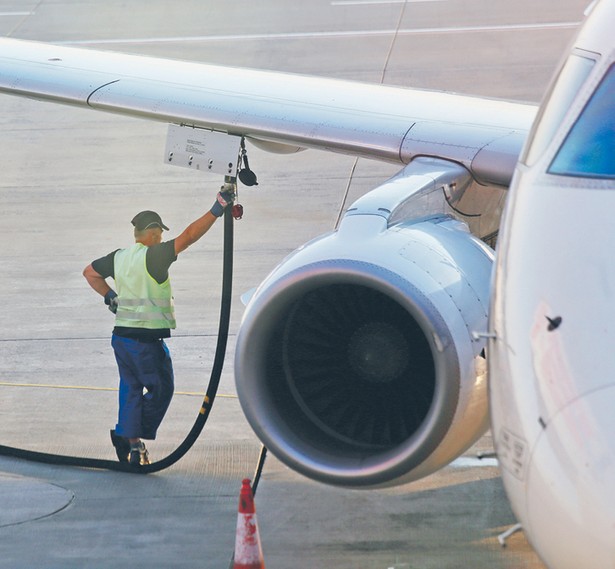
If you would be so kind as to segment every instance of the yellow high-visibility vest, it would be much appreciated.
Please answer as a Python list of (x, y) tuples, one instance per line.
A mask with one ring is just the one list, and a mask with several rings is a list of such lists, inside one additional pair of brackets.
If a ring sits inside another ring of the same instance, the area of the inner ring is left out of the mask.
[(146, 254), (149, 247), (137, 242), (134, 246), (117, 251), (114, 257), (114, 277), (118, 299), (118, 306), (115, 322), (116, 326), (152, 329), (176, 328), (173, 298), (169, 279), (160, 285), (147, 271), (146, 262)]

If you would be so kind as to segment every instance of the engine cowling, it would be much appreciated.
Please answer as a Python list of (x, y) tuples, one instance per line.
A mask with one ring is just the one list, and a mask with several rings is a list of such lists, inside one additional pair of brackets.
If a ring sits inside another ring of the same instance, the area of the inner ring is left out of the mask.
[(469, 447), (487, 429), (487, 398), (483, 354), (484, 342), (473, 339), (473, 332), (486, 330), (492, 250), (468, 233), (464, 224), (444, 216), (388, 227), (386, 218), (378, 215), (346, 215), (338, 231), (318, 238), (291, 254), (262, 283), (247, 306), (238, 337), (235, 364), (238, 395), (247, 420), (268, 449), (286, 465), (313, 479), (330, 484), (364, 488), (399, 484), (420, 478), (444, 466)]

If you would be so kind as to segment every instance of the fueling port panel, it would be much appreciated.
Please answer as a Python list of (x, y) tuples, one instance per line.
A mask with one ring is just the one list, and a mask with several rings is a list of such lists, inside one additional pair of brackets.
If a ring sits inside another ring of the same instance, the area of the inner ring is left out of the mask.
[(233, 176), (236, 172), (241, 141), (241, 137), (213, 131), (171, 124), (168, 130), (165, 154), (165, 160), (167, 164), (220, 174)]

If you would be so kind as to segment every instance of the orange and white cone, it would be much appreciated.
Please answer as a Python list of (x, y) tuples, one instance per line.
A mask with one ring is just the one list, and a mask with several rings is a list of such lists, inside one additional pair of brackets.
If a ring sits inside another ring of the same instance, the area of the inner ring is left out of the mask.
[(233, 569), (265, 569), (263, 556), (258, 529), (253, 495), (250, 480), (244, 478), (241, 488), (239, 502), (237, 526)]

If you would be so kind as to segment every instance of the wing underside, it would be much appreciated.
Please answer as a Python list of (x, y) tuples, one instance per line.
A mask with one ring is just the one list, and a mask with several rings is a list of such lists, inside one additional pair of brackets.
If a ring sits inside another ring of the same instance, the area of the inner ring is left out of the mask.
[(182, 124), (235, 134), (270, 143), (269, 149), (310, 148), (322, 149), (403, 164), (409, 163), (417, 156), (428, 156), (447, 159), (464, 165), (480, 183), (507, 186), (536, 110), (534, 106), (458, 95), (273, 72), (224, 67), (8, 39), (0, 41), (0, 92), (171, 123)]

